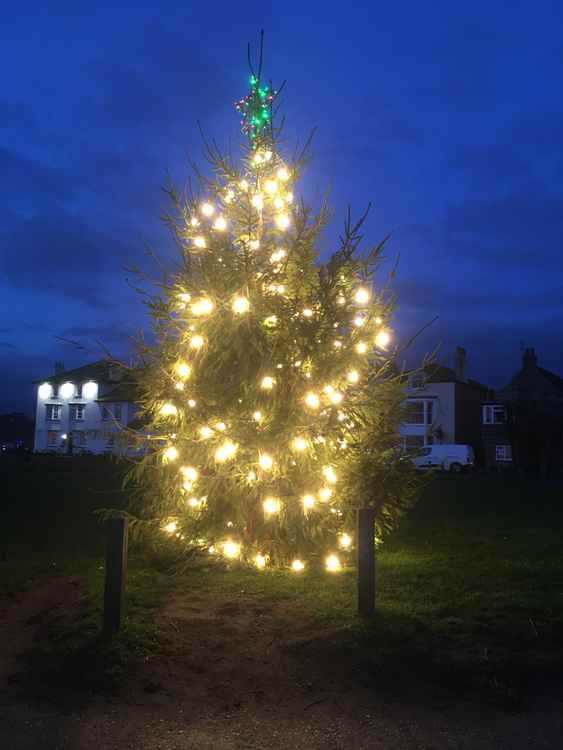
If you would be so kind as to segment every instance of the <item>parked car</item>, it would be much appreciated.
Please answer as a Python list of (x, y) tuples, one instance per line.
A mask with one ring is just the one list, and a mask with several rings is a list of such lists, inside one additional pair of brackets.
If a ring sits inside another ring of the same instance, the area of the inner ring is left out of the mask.
[(460, 444), (433, 444), (422, 449), (413, 459), (415, 466), (419, 469), (435, 468), (452, 472), (459, 472), (473, 468), (474, 464), (474, 452), (471, 446)]

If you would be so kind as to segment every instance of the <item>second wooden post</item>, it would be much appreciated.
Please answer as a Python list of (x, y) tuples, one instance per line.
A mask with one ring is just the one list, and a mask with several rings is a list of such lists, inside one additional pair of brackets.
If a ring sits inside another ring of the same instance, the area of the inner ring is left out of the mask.
[(128, 532), (128, 520), (124, 518), (112, 518), (107, 522), (108, 535), (106, 553), (103, 625), (103, 633), (106, 637), (110, 637), (120, 629), (123, 597), (127, 562)]

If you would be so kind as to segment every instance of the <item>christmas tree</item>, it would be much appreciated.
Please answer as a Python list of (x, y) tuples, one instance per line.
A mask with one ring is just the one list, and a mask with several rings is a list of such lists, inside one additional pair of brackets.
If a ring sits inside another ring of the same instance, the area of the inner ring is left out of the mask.
[(130, 475), (138, 487), (131, 511), (190, 553), (195, 549), (264, 567), (285, 565), (296, 572), (318, 564), (334, 572), (346, 564), (353, 549), (354, 509), (371, 505), (377, 509), (377, 533), (380, 539), (412, 502), (417, 487), (411, 468), (397, 450), (402, 386), (393, 366), (389, 322), (394, 303), (387, 291), (374, 289), (383, 245), (361, 252), (363, 216), (356, 224), (348, 216), (338, 249), (322, 264), (316, 247), (329, 215), (325, 205), (316, 214), (293, 194), (305, 161), (305, 152), (290, 162), (283, 157), (273, 115), (277, 92), (255, 72), (250, 76), (250, 93), (236, 104), (248, 141), (238, 162), (224, 156), (214, 144), (205, 143), (212, 176), (198, 175), (198, 191), (181, 195), (170, 189), (175, 211), (167, 217), (180, 249), (180, 263), (149, 303), (157, 343), (144, 349), (140, 381), (143, 395), (140, 401), (146, 428), (136, 437), (148, 446)]

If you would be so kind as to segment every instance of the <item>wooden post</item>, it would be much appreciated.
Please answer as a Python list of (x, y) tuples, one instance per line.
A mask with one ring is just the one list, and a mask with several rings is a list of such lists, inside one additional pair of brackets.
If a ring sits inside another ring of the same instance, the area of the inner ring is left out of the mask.
[(358, 613), (366, 617), (372, 617), (375, 612), (375, 510), (368, 508), (357, 509), (357, 591)]
[(103, 623), (103, 634), (109, 638), (120, 629), (123, 596), (127, 563), (128, 529), (128, 518), (114, 518), (109, 520), (107, 524), (108, 532), (106, 554)]

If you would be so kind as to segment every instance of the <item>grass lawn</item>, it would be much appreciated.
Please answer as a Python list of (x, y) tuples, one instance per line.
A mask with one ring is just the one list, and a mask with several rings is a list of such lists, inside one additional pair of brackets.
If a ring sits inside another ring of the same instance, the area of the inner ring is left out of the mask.
[[(562, 484), (477, 475), (470, 477), (436, 477), (425, 490), (422, 499), (392, 538), (386, 540), (377, 553), (377, 615), (372, 622), (364, 622), (355, 615), (354, 573), (351, 569), (340, 574), (299, 574), (245, 570), (194, 569), (177, 577), (134, 551), (130, 559), (125, 626), (108, 657), (111, 669), (128, 670), (128, 661), (155, 650), (173, 652), (176, 647), (174, 631), (160, 623), (158, 611), (174, 598), (241, 596), (261, 604), (264, 610), (280, 606), (307, 620), (299, 635), (303, 641), (392, 668), (408, 665), (448, 681), (454, 667), (457, 681), (465, 674), (469, 682), (493, 675), (497, 683), (535, 671), (546, 672), (561, 665), (563, 646), (563, 556), (560, 537), (563, 526)], [(36, 456), (27, 462), (7, 457), (0, 461), (2, 496), (0, 503), (0, 603), (14, 602), (43, 575), (79, 576), (87, 581), (81, 616), (58, 624), (43, 646), (54, 652), (101, 648), (94, 639), (99, 626), (103, 577), (103, 533), (92, 512), (96, 508), (122, 505), (119, 468), (103, 458), (55, 458)]]

